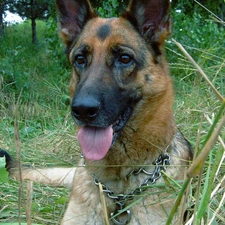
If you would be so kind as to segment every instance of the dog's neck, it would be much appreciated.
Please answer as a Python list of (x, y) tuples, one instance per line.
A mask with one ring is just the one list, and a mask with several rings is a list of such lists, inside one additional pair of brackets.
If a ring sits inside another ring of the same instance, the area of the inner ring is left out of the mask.
[[(143, 104), (141, 102), (138, 106), (140, 111), (137, 115), (142, 115), (141, 117), (134, 114), (133, 116), (121, 132), (120, 136), (114, 146), (110, 149), (108, 157), (107, 156), (105, 160), (112, 163), (116, 165), (120, 165), (151, 164), (160, 154), (165, 152), (166, 148), (170, 145), (177, 130), (173, 114), (173, 96), (172, 85), (170, 79), (166, 90), (162, 94), (145, 100), (147, 102)], [(121, 155), (118, 158), (116, 154)]]
[[(116, 204), (117, 206), (115, 210), (111, 215), (113, 219), (115, 224), (122, 224), (117, 222), (116, 218), (113, 217), (115, 215), (120, 211), (125, 209), (126, 205), (129, 200), (133, 200), (133, 198), (143, 194), (148, 188), (146, 188), (156, 183), (158, 179), (162, 178), (162, 172), (160, 171), (166, 171), (168, 165), (170, 165), (170, 155), (167, 153), (163, 154), (161, 154), (154, 162), (155, 167), (153, 171), (147, 171), (143, 168), (142, 167), (137, 170), (133, 170), (127, 175), (127, 179), (128, 178), (133, 175), (133, 176), (137, 176), (142, 173), (148, 176), (139, 184), (137, 184), (137, 187), (132, 190), (128, 193), (126, 194), (120, 193), (116, 193), (105, 185), (93, 174), (93, 177), (95, 185), (99, 187), (100, 186), (102, 187), (102, 191), (106, 193), (109, 199), (113, 200)], [(131, 213), (129, 209), (124, 211), (127, 213), (127, 219), (129, 223), (130, 219)]]

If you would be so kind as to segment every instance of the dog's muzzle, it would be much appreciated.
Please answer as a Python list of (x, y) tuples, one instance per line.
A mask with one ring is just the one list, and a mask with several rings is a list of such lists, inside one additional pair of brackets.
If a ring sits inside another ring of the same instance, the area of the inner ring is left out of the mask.
[[(83, 154), (86, 159), (93, 160), (99, 160), (105, 157), (109, 149), (115, 142), (120, 132), (123, 128), (132, 114), (133, 107), (129, 106), (122, 110), (115, 109), (115, 107), (110, 106), (107, 110), (102, 102), (102, 105), (98, 99), (91, 96), (81, 96), (78, 98), (74, 98), (71, 106), (72, 116), (77, 124), (80, 128), (78, 132), (78, 138)], [(122, 113), (119, 112), (122, 111)]]

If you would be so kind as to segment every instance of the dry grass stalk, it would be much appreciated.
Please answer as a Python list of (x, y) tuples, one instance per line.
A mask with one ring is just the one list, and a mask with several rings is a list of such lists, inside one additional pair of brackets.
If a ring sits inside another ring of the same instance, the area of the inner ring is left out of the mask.
[[(204, 179), (203, 168), (204, 165), (210, 152), (213, 148), (218, 139), (219, 140), (224, 150), (224, 143), (222, 139), (219, 135), (225, 124), (224, 107), (225, 109), (225, 98), (220, 94), (204, 72), (200, 67), (194, 60), (187, 52), (181, 44), (173, 40), (175, 43), (187, 58), (194, 66), (197, 70), (203, 77), (215, 93), (219, 100), (223, 103), (221, 107), (220, 111), (215, 120), (214, 124), (211, 123), (211, 129), (209, 132), (204, 145), (201, 151), (198, 156), (194, 158), (193, 162), (187, 173), (187, 178), (179, 194), (167, 223), (169, 225), (172, 220), (173, 216), (174, 216), (178, 206), (181, 206), (181, 200), (184, 194), (187, 190), (190, 184), (192, 176), (193, 177), (199, 176), (197, 187), (197, 191), (195, 196), (196, 200), (194, 201), (198, 202), (197, 198), (204, 194), (200, 190), (202, 179)], [(203, 217), (199, 217), (200, 214), (198, 212), (198, 218), (196, 218), (198, 207), (195, 203), (195, 208), (193, 214), (186, 223), (186, 225), (192, 224), (196, 222), (199, 224), (204, 224)], [(218, 214), (221, 212), (224, 199), (224, 194), (219, 201), (218, 206), (214, 212), (212, 217), (208, 218), (209, 225), (210, 224), (216, 221), (214, 219), (222, 216)], [(210, 199), (208, 207), (211, 207), (213, 200), (216, 196), (214, 196), (222, 186), (218, 184), (210, 193), (206, 192), (210, 195)], [(220, 161), (218, 168), (216, 172), (216, 176), (218, 174), (222, 164), (224, 157), (224, 155)], [(196, 154), (199, 147), (199, 143), (196, 147)], [(222, 184), (224, 177), (218, 183)], [(199, 135), (196, 139), (200, 139)]]
[(208, 78), (207, 76), (201, 68), (190, 55), (180, 43), (173, 39), (174, 42), (187, 58), (193, 65), (206, 81), (215, 93), (219, 99), (219, 100), (223, 102), (224, 101), (225, 103), (225, 98), (223, 98), (223, 97), (218, 91), (212, 83)]
[(19, 100), (22, 93), (22, 91), (21, 91), (16, 104), (15, 106), (14, 113), (14, 133), (16, 149), (17, 153), (17, 157), (19, 172), (20, 180), (19, 178), (20, 183), (19, 181), (18, 199), (18, 214), (19, 220), (18, 218), (18, 223), (21, 224), (21, 208), (22, 204), (23, 186), (22, 176), (21, 159), (20, 154), (21, 150), (20, 145), (20, 140), (18, 124), (18, 112)]
[(218, 206), (218, 207), (214, 213), (209, 223), (207, 224), (210, 225), (214, 222), (214, 220), (219, 212), (221, 208), (225, 201), (225, 193), (224, 191), (223, 196)]
[[(178, 213), (177, 224), (182, 224), (184, 219), (183, 220), (185, 212), (188, 207), (188, 202), (190, 193), (190, 189), (191, 183), (189, 183), (187, 188), (181, 200), (180, 207), (178, 210)], [(186, 174), (187, 170), (185, 173), (185, 175), (184, 179), (186, 179)]]
[(99, 181), (99, 189), (101, 202), (103, 214), (104, 220), (105, 225), (109, 225), (109, 221), (107, 209), (105, 198), (102, 186), (102, 185)]
[[(225, 115), (220, 122), (217, 128), (218, 129), (215, 129), (213, 133), (205, 145), (201, 152), (198, 156), (193, 162), (192, 166), (189, 169), (187, 174), (189, 177), (193, 177), (199, 174), (206, 159), (210, 151), (213, 147), (219, 136), (219, 134), (223, 127), (225, 123)], [(193, 65), (206, 81), (215, 93), (219, 99), (220, 101), (225, 103), (225, 99), (218, 91), (201, 68), (190, 55), (180, 43), (173, 39), (174, 42), (182, 52)]]
[(217, 127), (212, 134), (205, 145), (204, 146), (202, 150), (195, 160), (194, 160), (192, 165), (188, 170), (187, 174), (189, 177), (193, 177), (197, 176), (199, 172), (202, 168), (207, 157), (210, 151), (213, 147), (215, 143), (218, 139), (220, 133), (222, 129), (225, 124), (225, 116), (223, 116)]
[(26, 208), (26, 215), (27, 225), (31, 225), (32, 223), (31, 215), (32, 209), (32, 205), (33, 189), (33, 181), (28, 181), (27, 184), (27, 193)]
[[(218, 167), (218, 169), (216, 173), (216, 177), (217, 176), (224, 160), (225, 160), (225, 143), (222, 139), (221, 136), (218, 136), (218, 141), (219, 141), (221, 145), (224, 150), (224, 153), (222, 158), (221, 159), (220, 163)], [(213, 123), (211, 119), (210, 119), (208, 115), (205, 115), (205, 116), (207, 120), (210, 124), (211, 126)]]

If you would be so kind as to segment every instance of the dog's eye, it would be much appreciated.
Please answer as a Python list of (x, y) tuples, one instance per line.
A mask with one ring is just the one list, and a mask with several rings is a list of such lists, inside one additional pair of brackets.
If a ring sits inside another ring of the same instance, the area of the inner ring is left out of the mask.
[(118, 61), (123, 64), (129, 64), (132, 60), (132, 59), (129, 55), (125, 54), (120, 56)]
[(82, 55), (77, 55), (75, 58), (75, 65), (79, 67), (84, 66), (86, 63), (86, 58)]

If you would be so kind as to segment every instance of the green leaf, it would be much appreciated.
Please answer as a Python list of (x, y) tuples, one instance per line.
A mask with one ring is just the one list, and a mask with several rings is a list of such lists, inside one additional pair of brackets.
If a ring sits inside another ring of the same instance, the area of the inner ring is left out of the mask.
[(60, 197), (60, 198), (56, 200), (56, 204), (63, 204), (68, 203), (68, 198), (65, 196), (64, 196)]
[(8, 172), (6, 170), (5, 166), (6, 164), (5, 157), (1, 157), (0, 160), (0, 183), (4, 183), (7, 182), (8, 178)]
[(48, 205), (46, 206), (41, 208), (40, 211), (40, 212), (44, 212), (51, 213), (53, 211), (54, 207), (53, 205)]
[[(3, 209), (1, 209), (0, 218), (0, 222), (2, 218), (6, 218), (12, 216), (12, 211), (11, 210), (6, 208), (6, 209), (1, 210)], [(1, 223), (0, 223), (1, 225), (3, 224)]]
[[(209, 203), (212, 190), (212, 185), (213, 185), (216, 173), (217, 170), (220, 162), (222, 160), (224, 151), (223, 148), (219, 148), (216, 152), (215, 158), (213, 160), (213, 153), (211, 150), (209, 157), (209, 163), (207, 171), (206, 178), (203, 189), (201, 203), (200, 201), (199, 208), (197, 215), (198, 220), (201, 220), (209, 206)], [(209, 212), (211, 211), (209, 208)]]
[[(205, 181), (202, 192), (202, 196), (200, 200), (199, 207), (198, 205), (197, 219), (200, 221), (206, 211), (206, 210), (208, 207), (211, 192), (212, 184), (212, 183), (208, 181), (210, 181), (211, 165), (212, 156), (210, 158), (211, 160), (210, 160), (207, 171), (205, 179)], [(210, 154), (210, 157), (212, 155), (212, 151)]]

